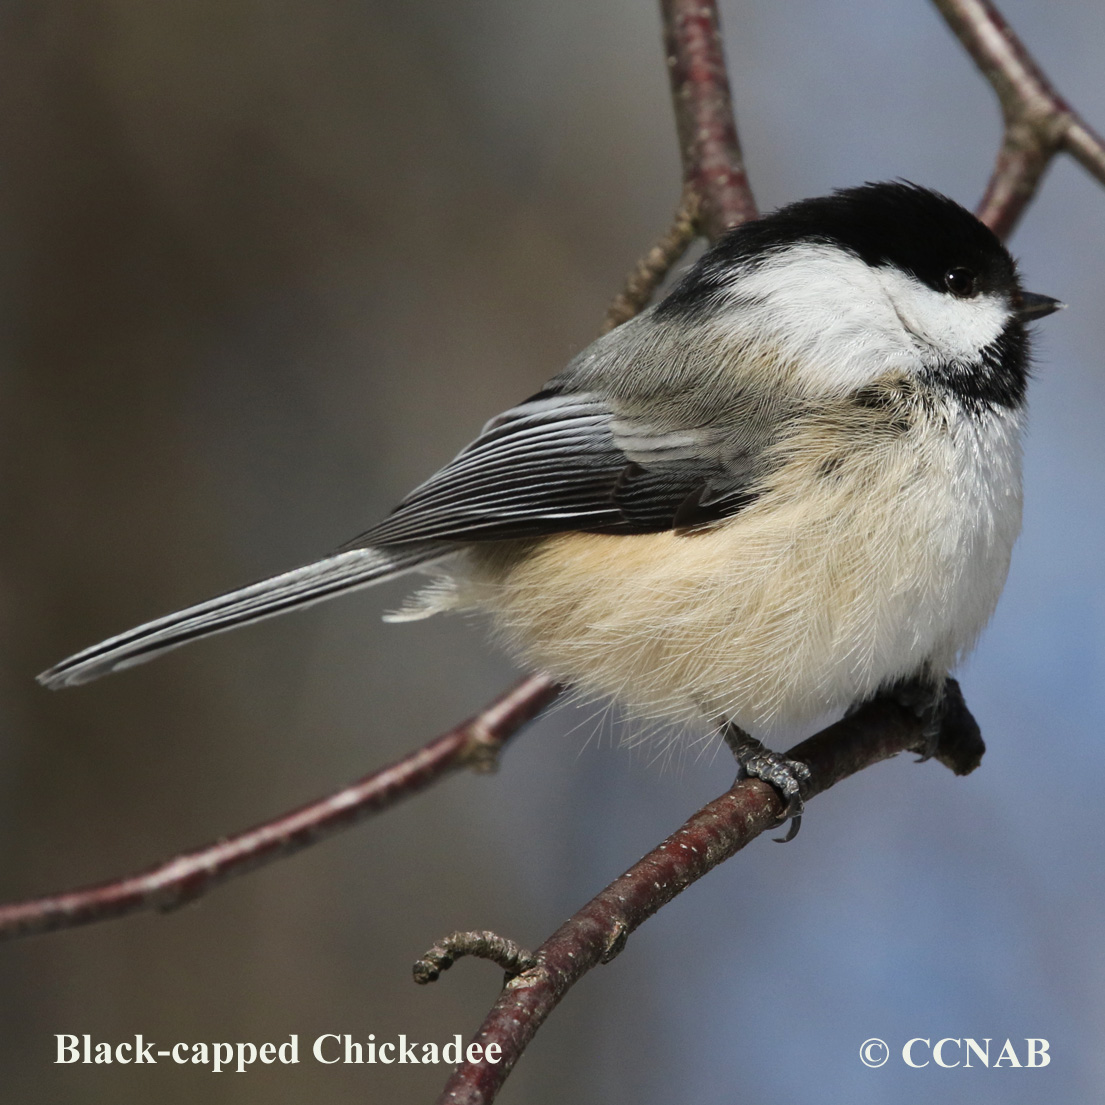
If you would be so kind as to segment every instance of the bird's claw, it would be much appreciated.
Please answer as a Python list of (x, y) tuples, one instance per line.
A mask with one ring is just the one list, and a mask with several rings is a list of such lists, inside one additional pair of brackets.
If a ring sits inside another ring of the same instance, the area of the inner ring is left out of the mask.
[(783, 820), (790, 820), (790, 826), (784, 838), (773, 838), (779, 842), (788, 842), (794, 839), (800, 829), (804, 804), (801, 791), (803, 786), (811, 778), (811, 769), (804, 762), (787, 759), (783, 754), (772, 751), (738, 727), (730, 724), (725, 727), (726, 741), (733, 752), (744, 777), (758, 778), (775, 788), (779, 793), (784, 804)]

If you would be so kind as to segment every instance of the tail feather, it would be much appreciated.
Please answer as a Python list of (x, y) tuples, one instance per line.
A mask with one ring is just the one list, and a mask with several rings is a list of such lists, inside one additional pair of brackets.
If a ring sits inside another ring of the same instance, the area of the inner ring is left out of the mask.
[(220, 632), (324, 600), (337, 594), (377, 583), (447, 554), (449, 548), (425, 546), (400, 552), (369, 548), (350, 550), (227, 593), (137, 627), (77, 653), (37, 676), (38, 682), (52, 689), (88, 682), (99, 676), (139, 664), (195, 639)]

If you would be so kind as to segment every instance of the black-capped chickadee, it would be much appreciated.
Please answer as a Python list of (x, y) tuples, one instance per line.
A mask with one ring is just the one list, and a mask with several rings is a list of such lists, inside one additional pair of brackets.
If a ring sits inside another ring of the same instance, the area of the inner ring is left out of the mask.
[[(482, 608), (525, 660), (584, 693), (606, 696), (649, 718), (725, 720), (740, 734), (779, 722), (798, 723), (860, 703), (904, 681), (927, 688), (938, 711), (948, 670), (970, 649), (996, 606), (1021, 520), (1021, 442), (1029, 361), (1025, 323), (1061, 307), (1056, 300), (1022, 291), (1013, 259), (991, 231), (953, 200), (913, 184), (882, 182), (796, 203), (728, 232), (691, 268), (663, 301), (591, 344), (538, 394), (491, 420), (476, 440), (399, 504), (388, 517), (337, 554), (151, 622), (78, 653), (38, 677), (49, 688), (80, 683), (206, 636), (420, 568), (436, 577), (390, 620), (415, 619), (446, 610)], [(800, 811), (797, 779), (743, 738), (739, 759), (783, 788), (791, 815)]]

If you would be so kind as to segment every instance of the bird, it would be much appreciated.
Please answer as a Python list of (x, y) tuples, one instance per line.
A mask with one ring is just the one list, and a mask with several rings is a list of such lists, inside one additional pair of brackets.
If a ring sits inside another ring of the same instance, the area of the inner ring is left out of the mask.
[(535, 395), (491, 419), (471, 444), (403, 499), (386, 518), (329, 556), (146, 623), (77, 653), (37, 677), (48, 688), (66, 687), (135, 665), (185, 643), (417, 570), (431, 577), (388, 620), (415, 620), (445, 611), (482, 610), (498, 636), (522, 659), (582, 694), (618, 702), (632, 717), (719, 725), (743, 769), (779, 788), (796, 832), (808, 767), (768, 750), (752, 733), (857, 707), (880, 694), (899, 693), (924, 717), (931, 754), (953, 667), (974, 647), (1001, 594), (1022, 515), (1021, 455), (1030, 364), (1030, 323), (1064, 306), (1052, 297), (1023, 291), (1016, 262), (993, 232), (964, 207), (934, 190), (901, 180), (864, 184), (792, 203), (724, 233), (656, 304), (591, 343)]

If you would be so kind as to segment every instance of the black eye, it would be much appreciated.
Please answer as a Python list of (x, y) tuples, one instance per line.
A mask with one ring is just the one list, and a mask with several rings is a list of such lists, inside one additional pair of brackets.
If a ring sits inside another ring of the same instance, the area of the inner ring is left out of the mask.
[(977, 290), (977, 277), (972, 271), (964, 267), (956, 267), (949, 270), (944, 276), (945, 285), (951, 293), (959, 297), (964, 298), (973, 296)]

